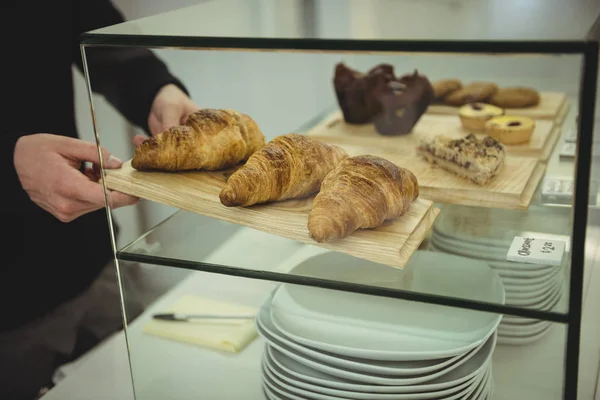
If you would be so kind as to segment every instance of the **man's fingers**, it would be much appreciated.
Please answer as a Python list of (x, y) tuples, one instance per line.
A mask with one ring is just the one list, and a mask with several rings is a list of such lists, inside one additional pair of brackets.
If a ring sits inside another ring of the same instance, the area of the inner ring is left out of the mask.
[[(80, 174), (80, 178), (76, 180), (73, 179), (68, 188), (63, 195), (71, 200), (79, 202), (86, 205), (86, 211), (90, 211), (101, 208), (105, 206), (105, 200), (103, 188), (99, 183), (93, 182)], [(108, 203), (112, 210), (124, 206), (136, 204), (140, 199), (119, 192), (109, 191), (108, 194)]]
[(146, 136), (140, 135), (135, 135), (133, 139), (133, 143), (137, 149), (142, 143), (148, 139)]
[(182, 110), (177, 107), (166, 107), (163, 111), (162, 115), (160, 116), (161, 132), (163, 132), (174, 126), (179, 125), (182, 118)]
[[(96, 144), (81, 140), (69, 138), (64, 138), (68, 140), (61, 140), (60, 147), (57, 151), (64, 156), (78, 162), (87, 161), (95, 164), (99, 164), (98, 157), (98, 152)], [(105, 168), (111, 169), (118, 168), (122, 165), (122, 161), (114, 156), (107, 150), (101, 147), (102, 160)]]
[(112, 209), (116, 209), (124, 206), (128, 206), (133, 205), (139, 202), (139, 198), (135, 197), (119, 192), (114, 191), (110, 191), (109, 196), (109, 203)]
[(185, 103), (183, 115), (181, 117), (181, 124), (185, 124), (186, 123), (189, 116), (191, 114), (199, 110), (200, 108), (197, 104), (190, 100)]

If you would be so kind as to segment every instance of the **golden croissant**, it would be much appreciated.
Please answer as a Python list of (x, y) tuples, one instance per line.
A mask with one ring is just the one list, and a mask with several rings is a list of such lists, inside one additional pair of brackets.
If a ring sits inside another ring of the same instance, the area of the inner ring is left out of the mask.
[(221, 203), (226, 206), (248, 206), (256, 204), (295, 198), (302, 198), (313, 194), (318, 191), (322, 181), (328, 173), (347, 157), (347, 153), (342, 148), (324, 143), (299, 134), (289, 134), (276, 137), (264, 147), (252, 155), (244, 165), (229, 177), (226, 185), (220, 193)]
[(185, 125), (175, 126), (155, 136), (148, 139), (138, 147), (132, 160), (132, 167), (138, 170), (180, 171), (189, 170), (217, 170), (231, 167), (247, 159), (256, 151), (265, 145), (265, 138), (256, 123), (247, 115), (232, 110), (202, 109), (189, 115)]
[(314, 199), (312, 209), (308, 218), (308, 229), (310, 237), (318, 242), (325, 242), (331, 239), (338, 239), (346, 237), (358, 229), (375, 228), (380, 226), (386, 221), (403, 215), (409, 210), (410, 204), (419, 196), (419, 189), (417, 179), (411, 171), (400, 167), (385, 159), (375, 156), (363, 155), (345, 159), (333, 170), (329, 173), (322, 183), (320, 191)]

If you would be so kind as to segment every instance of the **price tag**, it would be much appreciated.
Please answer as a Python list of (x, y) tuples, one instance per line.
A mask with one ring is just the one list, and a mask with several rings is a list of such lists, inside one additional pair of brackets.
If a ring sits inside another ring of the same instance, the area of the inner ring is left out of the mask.
[[(546, 204), (557, 204), (572, 205), (575, 181), (572, 179), (546, 177), (543, 181), (541, 189), (542, 201)], [(589, 205), (593, 206), (597, 205), (597, 201), (599, 186), (598, 180), (591, 179), (589, 183)]]
[(507, 260), (510, 261), (537, 264), (559, 266), (562, 264), (563, 257), (565, 252), (566, 242), (559, 240), (554, 240), (532, 237), (528, 237), (517, 236), (513, 240), (507, 254)]

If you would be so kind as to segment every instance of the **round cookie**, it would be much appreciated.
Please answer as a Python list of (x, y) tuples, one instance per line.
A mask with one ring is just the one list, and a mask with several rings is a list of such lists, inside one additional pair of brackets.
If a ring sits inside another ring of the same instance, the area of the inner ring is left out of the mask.
[(451, 93), (457, 90), (462, 88), (462, 82), (457, 79), (443, 79), (445, 80), (440, 80), (433, 83), (432, 84), (435, 99), (441, 99)]
[(487, 82), (473, 82), (466, 86), (447, 95), (444, 99), (445, 103), (452, 106), (461, 106), (469, 103), (478, 102), (484, 102), (494, 95), (498, 88), (496, 84)]
[(493, 117), (504, 115), (504, 110), (498, 107), (484, 103), (470, 103), (459, 108), (459, 116), (462, 125), (465, 130), (473, 132), (483, 132), (485, 129), (486, 122)]
[(502, 116), (494, 117), (488, 120), (485, 125), (485, 133), (490, 136), (505, 144), (511, 145), (524, 143), (530, 140), (535, 128), (535, 120), (528, 117), (508, 115), (504, 115)]
[(538, 105), (540, 101), (539, 93), (535, 89), (524, 87), (508, 87), (504, 88), (500, 88), (490, 99), (489, 103), (499, 107), (506, 108), (524, 108)]

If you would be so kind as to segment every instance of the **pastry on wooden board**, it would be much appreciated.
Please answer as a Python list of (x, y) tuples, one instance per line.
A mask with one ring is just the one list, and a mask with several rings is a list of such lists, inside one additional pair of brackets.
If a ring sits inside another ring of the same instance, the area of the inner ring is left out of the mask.
[(474, 134), (470, 134), (465, 137), (458, 139), (453, 139), (443, 135), (439, 135), (423, 139), (417, 149), (418, 154), (430, 162), (439, 166), (443, 169), (465, 178), (479, 185), (487, 185), (504, 165), (505, 151), (504, 146), (497, 140), (489, 135), (479, 140)]
[(486, 122), (485, 131), (488, 135), (497, 139), (502, 143), (510, 145), (521, 144), (528, 142), (531, 138), (535, 129), (536, 124), (534, 119), (528, 117), (520, 116), (505, 115), (503, 116), (495, 117)]
[(440, 100), (452, 92), (462, 88), (462, 82), (457, 79), (444, 79), (433, 82), (432, 85), (435, 99)]
[(538, 91), (532, 88), (526, 87), (504, 87), (506, 88), (501, 88), (490, 98), (489, 103), (503, 108), (523, 108), (532, 107), (538, 105), (540, 101), (540, 95)]
[(365, 74), (348, 67), (343, 63), (338, 63), (335, 68), (333, 83), (336, 97), (346, 123), (351, 124), (363, 124), (370, 123), (375, 115), (381, 111), (381, 105), (377, 99), (376, 93), (380, 92), (386, 88), (389, 82), (395, 79), (392, 65), (386, 64), (380, 64), (374, 67)]
[(302, 198), (309, 196), (317, 192), (325, 176), (343, 160), (348, 157), (347, 152), (340, 147), (327, 144), (304, 135), (293, 133), (276, 137), (265, 146), (253, 154), (246, 163), (230, 176), (219, 197), (222, 204), (229, 207), (236, 206), (245, 206), (289, 199)]
[(374, 116), (373, 121), (377, 132), (383, 135), (403, 135), (411, 133), (413, 128), (434, 100), (434, 91), (427, 77), (419, 74), (416, 69), (412, 74), (402, 76), (397, 82), (395, 86), (391, 86), (390, 90), (385, 90), (377, 94), (382, 107), (380, 112)]
[(461, 121), (461, 124), (465, 130), (472, 132), (484, 132), (486, 123), (490, 119), (504, 114), (504, 109), (485, 103), (470, 103), (459, 108), (459, 117)]
[(338, 103), (342, 112), (345, 122), (349, 124), (362, 124), (373, 123), (377, 132), (383, 135), (400, 135), (410, 133), (413, 127), (434, 99), (434, 91), (427, 77), (419, 74), (415, 69), (413, 74), (405, 75), (399, 78), (395, 77), (394, 68), (391, 64), (378, 64), (365, 74), (349, 68), (344, 63), (338, 63), (335, 68), (334, 87)]
[(189, 115), (185, 125), (175, 126), (144, 141), (136, 150), (132, 162), (132, 167), (141, 171), (177, 171), (200, 170), (218, 170), (228, 168), (248, 159), (253, 153), (265, 145), (265, 137), (253, 119), (247, 115), (232, 110), (218, 109), (201, 109)]
[(313, 206), (308, 218), (308, 229), (310, 237), (317, 242), (325, 242), (346, 237), (359, 229), (377, 228), (387, 220), (393, 219), (403, 215), (409, 210), (411, 204), (419, 195), (419, 186), (415, 175), (409, 170), (402, 168), (383, 158), (370, 155), (363, 155), (347, 158), (328, 174), (322, 183), (320, 190), (313, 202)]
[(462, 106), (469, 103), (476, 102), (486, 102), (495, 94), (499, 87), (495, 83), (489, 82), (473, 82), (457, 90), (453, 91), (444, 97), (444, 103), (453, 106)]

